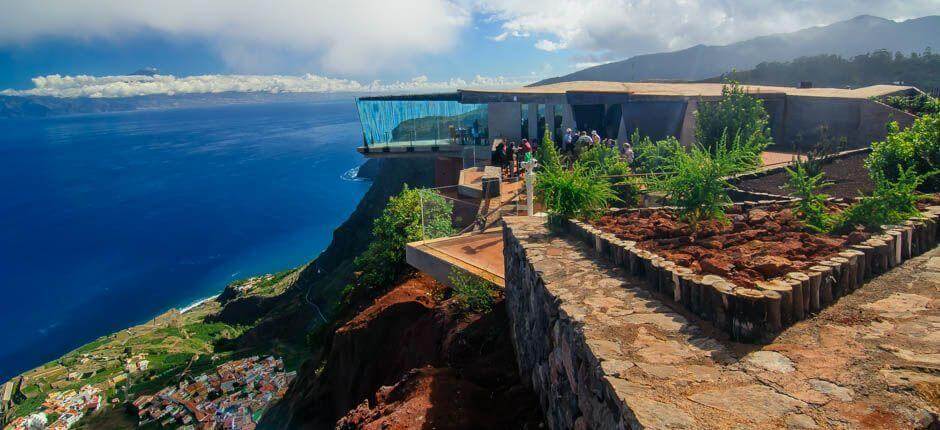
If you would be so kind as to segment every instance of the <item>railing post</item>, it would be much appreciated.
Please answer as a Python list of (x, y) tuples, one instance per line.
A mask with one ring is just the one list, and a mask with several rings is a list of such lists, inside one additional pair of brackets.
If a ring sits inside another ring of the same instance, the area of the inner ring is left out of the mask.
[(535, 174), (534, 169), (537, 164), (537, 160), (532, 157), (531, 161), (525, 162), (523, 164), (526, 171), (525, 182), (527, 198), (527, 212), (528, 216), (534, 216), (534, 190)]

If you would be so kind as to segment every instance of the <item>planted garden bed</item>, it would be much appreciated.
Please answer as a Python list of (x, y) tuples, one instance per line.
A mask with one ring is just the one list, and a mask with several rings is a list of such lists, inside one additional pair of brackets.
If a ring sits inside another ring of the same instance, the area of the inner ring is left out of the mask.
[[(864, 163), (869, 154), (868, 152), (857, 152), (841, 157), (835, 157), (824, 161), (821, 170), (826, 180), (832, 183), (821, 191), (835, 198), (853, 198), (858, 196), (860, 192), (866, 194), (870, 194), (874, 186)], [(743, 179), (735, 183), (736, 187), (744, 191), (754, 192), (785, 196), (791, 192), (785, 187), (791, 176), (784, 170), (780, 169), (766, 175)]]
[(695, 232), (668, 209), (644, 209), (613, 212), (591, 223), (570, 221), (570, 232), (593, 246), (602, 254), (635, 275), (644, 276), (650, 289), (661, 293), (741, 341), (752, 342), (770, 339), (786, 327), (820, 310), (861, 285), (865, 280), (885, 272), (907, 259), (933, 248), (940, 239), (937, 224), (940, 217), (940, 206), (921, 206), (925, 215), (888, 228), (881, 232), (854, 232), (845, 236), (806, 232), (790, 209), (780, 203), (760, 204), (746, 203), (732, 206), (727, 210), (728, 222), (708, 221), (701, 223)]

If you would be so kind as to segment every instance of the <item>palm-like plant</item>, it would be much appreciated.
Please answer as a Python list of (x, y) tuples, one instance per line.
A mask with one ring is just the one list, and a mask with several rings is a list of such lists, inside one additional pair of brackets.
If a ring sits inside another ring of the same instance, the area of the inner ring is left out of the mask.
[(663, 161), (661, 170), (667, 173), (651, 177), (648, 181), (648, 185), (651, 190), (662, 192), (670, 204), (677, 207), (680, 217), (695, 228), (702, 221), (711, 219), (724, 220), (724, 206), (731, 202), (726, 190), (730, 187), (726, 177), (740, 170), (742, 165), (749, 165), (753, 159), (753, 154), (747, 146), (741, 144), (740, 135), (729, 144), (726, 134), (709, 149), (701, 144), (694, 144), (688, 151), (684, 150), (677, 151)]

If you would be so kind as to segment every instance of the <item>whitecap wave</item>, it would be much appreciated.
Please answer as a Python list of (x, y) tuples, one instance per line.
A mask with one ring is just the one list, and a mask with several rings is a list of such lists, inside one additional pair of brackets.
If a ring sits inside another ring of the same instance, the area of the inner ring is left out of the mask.
[(361, 182), (368, 181), (368, 179), (358, 177), (358, 173), (361, 166), (357, 166), (348, 170), (341, 175), (341, 179), (346, 181), (357, 182)]

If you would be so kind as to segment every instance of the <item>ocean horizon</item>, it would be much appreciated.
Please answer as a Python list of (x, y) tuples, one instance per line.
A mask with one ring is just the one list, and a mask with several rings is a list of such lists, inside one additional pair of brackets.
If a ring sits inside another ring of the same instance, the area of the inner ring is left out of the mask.
[(146, 321), (172, 308), (183, 309), (218, 294), (233, 280), (297, 267), (316, 257), (330, 242), (333, 230), (350, 215), (370, 184), (350, 178), (348, 173), (364, 161), (355, 149), (362, 136), (354, 103), (350, 100), (337, 102), (283, 102), (158, 109), (26, 119), (0, 119), (0, 179), (6, 185), (0, 195), (0, 265), (6, 298), (0, 305), (0, 322), (10, 328), (0, 349), (0, 381), (44, 363), (96, 338)]

